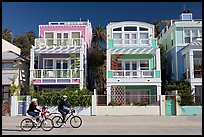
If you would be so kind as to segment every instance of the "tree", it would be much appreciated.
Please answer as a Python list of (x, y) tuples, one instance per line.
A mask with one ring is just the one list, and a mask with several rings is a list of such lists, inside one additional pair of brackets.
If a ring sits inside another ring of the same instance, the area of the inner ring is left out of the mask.
[(105, 73), (104, 64), (105, 66), (106, 52), (105, 54), (106, 50), (100, 47), (102, 47), (101, 45), (105, 43), (106, 41), (106, 36), (105, 31), (101, 25), (99, 25), (95, 28), (93, 29), (92, 42), (93, 50), (91, 54), (89, 55), (88, 60), (88, 65), (94, 72), (94, 88), (96, 88), (100, 91), (104, 91), (105, 86), (104, 85), (106, 76)]
[(168, 24), (169, 20), (161, 20), (155, 19), (157, 20), (153, 21), (153, 25), (155, 26), (155, 37), (156, 37), (160, 34), (161, 30), (161, 28), (162, 28)]
[(34, 32), (30, 31), (28, 32), (27, 32), (22, 36), (17, 35), (17, 36), (14, 37), (14, 42), (13, 40), (14, 45), (15, 45), (20, 48), (21, 48), (21, 55), (26, 58), (29, 59), (30, 57), (30, 53), (31, 45), (34, 45), (35, 37), (35, 36)]
[(12, 34), (10, 30), (6, 28), (4, 28), (2, 32), (2, 38), (7, 41), (11, 43), (12, 41)]

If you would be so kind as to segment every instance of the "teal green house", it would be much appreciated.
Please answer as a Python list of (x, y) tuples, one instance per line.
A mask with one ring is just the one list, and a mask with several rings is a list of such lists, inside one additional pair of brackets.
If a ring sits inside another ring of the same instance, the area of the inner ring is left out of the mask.
[(132, 105), (135, 103), (142, 102), (148, 105), (157, 105), (160, 99), (161, 91), (161, 78), (160, 55), (160, 49), (157, 44), (157, 40), (154, 36), (154, 25), (143, 22), (131, 21), (125, 21), (123, 22), (111, 22), (106, 26), (107, 36), (107, 60), (106, 64), (107, 68), (107, 105), (111, 102), (116, 102), (122, 105)]

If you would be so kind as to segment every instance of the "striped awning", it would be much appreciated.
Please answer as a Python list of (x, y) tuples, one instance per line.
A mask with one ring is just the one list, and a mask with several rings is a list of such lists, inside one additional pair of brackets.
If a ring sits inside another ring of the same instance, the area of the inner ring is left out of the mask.
[(118, 48), (110, 49), (110, 53), (113, 54), (156, 54), (156, 48), (146, 47), (133, 47), (135, 48), (131, 47), (126, 47), (124, 48)]
[(33, 48), (35, 53), (79, 53), (81, 48), (82, 47), (76, 46), (36, 46), (34, 47)]

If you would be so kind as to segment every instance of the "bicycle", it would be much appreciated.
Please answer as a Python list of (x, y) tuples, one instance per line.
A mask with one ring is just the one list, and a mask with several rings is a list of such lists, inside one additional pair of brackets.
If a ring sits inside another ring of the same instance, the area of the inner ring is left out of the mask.
[[(41, 127), (44, 131), (49, 131), (53, 129), (54, 128), (54, 124), (52, 120), (53, 119), (47, 118), (52, 114), (50, 114), (43, 118), (42, 119), (40, 115), (36, 117), (26, 118), (25, 118), (21, 121), (20, 126), (23, 131), (31, 131), (34, 127), (39, 128)], [(37, 118), (39, 118), (39, 121), (37, 122), (33, 122), (36, 121)]]
[[(82, 124), (82, 119), (78, 116), (76, 116), (72, 113), (75, 113), (75, 110), (73, 109), (71, 109), (69, 117), (67, 113), (65, 120), (65, 125), (70, 117), (70, 125), (74, 128), (79, 128)], [(62, 116), (55, 116), (52, 118), (53, 124), (54, 122), (54, 127), (56, 128), (60, 128), (62, 125)]]

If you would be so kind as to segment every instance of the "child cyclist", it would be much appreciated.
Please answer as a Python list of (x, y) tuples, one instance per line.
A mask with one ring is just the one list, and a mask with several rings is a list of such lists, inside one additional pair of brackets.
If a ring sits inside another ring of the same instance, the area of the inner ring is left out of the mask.
[(44, 119), (45, 119), (45, 118), (47, 114), (47, 113), (51, 113), (48, 111), (48, 107), (45, 105), (44, 105), (41, 110), (41, 118)]

